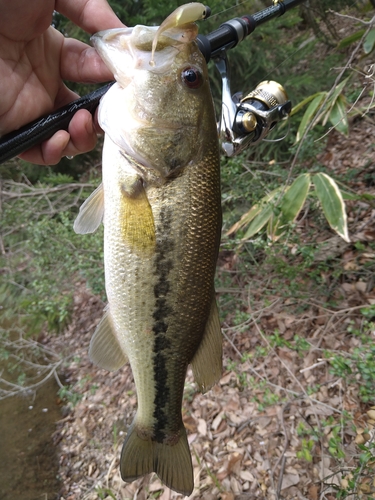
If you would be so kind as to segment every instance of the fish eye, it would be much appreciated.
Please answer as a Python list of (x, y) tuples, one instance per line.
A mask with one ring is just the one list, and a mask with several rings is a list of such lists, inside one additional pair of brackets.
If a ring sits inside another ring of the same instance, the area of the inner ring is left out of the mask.
[(190, 89), (197, 89), (201, 87), (203, 83), (203, 77), (202, 73), (198, 68), (191, 66), (192, 67), (187, 67), (182, 70), (181, 73), (181, 79), (184, 84)]

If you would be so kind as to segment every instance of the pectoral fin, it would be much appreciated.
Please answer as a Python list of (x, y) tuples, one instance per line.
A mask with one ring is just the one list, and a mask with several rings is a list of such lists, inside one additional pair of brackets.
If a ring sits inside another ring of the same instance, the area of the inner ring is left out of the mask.
[(155, 246), (156, 241), (154, 219), (151, 207), (141, 179), (138, 175), (134, 181), (121, 187), (122, 192), (121, 209), (120, 216), (122, 224), (122, 235), (124, 240), (133, 249), (141, 252), (153, 250)]
[(208, 390), (218, 381), (221, 376), (222, 370), (222, 337), (218, 309), (216, 303), (215, 297), (213, 297), (210, 313), (207, 322), (205, 331), (202, 340), (194, 357), (191, 363), (194, 377), (200, 391), (204, 393)]
[(108, 308), (96, 329), (90, 343), (89, 354), (91, 361), (101, 368), (111, 371), (115, 371), (122, 367), (128, 360), (118, 341), (112, 319)]
[(73, 226), (74, 230), (77, 234), (84, 234), (96, 232), (103, 219), (104, 211), (104, 193), (102, 184), (100, 184), (82, 205)]

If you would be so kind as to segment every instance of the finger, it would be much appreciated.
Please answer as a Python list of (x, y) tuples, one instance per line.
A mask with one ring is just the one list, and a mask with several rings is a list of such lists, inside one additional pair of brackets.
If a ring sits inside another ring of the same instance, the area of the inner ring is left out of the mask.
[(73, 156), (90, 151), (95, 147), (97, 140), (97, 133), (94, 126), (93, 117), (87, 110), (79, 110), (73, 117), (69, 125), (70, 140), (64, 151), (64, 155), (69, 156)]
[(76, 0), (72, 1), (62, 0), (56, 0), (55, 9), (59, 12), (64, 15), (87, 32), (91, 34), (104, 29), (124, 27), (124, 25), (115, 14), (109, 5), (106, 0)]
[(30, 149), (19, 155), (20, 158), (30, 163), (42, 165), (54, 165), (58, 163), (63, 155), (63, 152), (69, 143), (70, 137), (69, 132), (61, 130), (56, 133), (47, 141)]
[(113, 75), (104, 63), (94, 48), (89, 46), (84, 43), (74, 39), (66, 38), (62, 47), (61, 56), (61, 63), (60, 67), (61, 73), (61, 77), (65, 80), (77, 82), (83, 82), (87, 83), (102, 82), (108, 81), (113, 79)]
[(101, 127), (99, 123), (98, 114), (99, 110), (99, 106), (98, 106), (95, 111), (94, 115), (93, 116), (93, 123), (94, 129), (97, 135), (102, 135), (104, 134), (104, 130)]
[(45, 31), (51, 23), (54, 7), (54, 0), (36, 0), (30, 1), (16, 0), (14, 1), (0, 1), (0, 22), (1, 34), (7, 38), (19, 42), (30, 41)]
[[(79, 110), (73, 117), (69, 125), (68, 132), (60, 131), (48, 141), (44, 142), (41, 147), (43, 158), (45, 164), (53, 165), (59, 162), (63, 156), (71, 157), (90, 151), (95, 147), (97, 140), (97, 135), (93, 125), (93, 119), (91, 114), (86, 110)], [(63, 132), (69, 137), (68, 141), (63, 142), (62, 138), (59, 134)]]
[(60, 130), (49, 139), (38, 146), (36, 146), (21, 154), (20, 158), (32, 163), (43, 165), (55, 165), (65, 156), (75, 156), (79, 154), (85, 153), (91, 150), (95, 147), (97, 140), (97, 131), (94, 125), (92, 115), (86, 110), (79, 110), (73, 117), (69, 125), (68, 131)]

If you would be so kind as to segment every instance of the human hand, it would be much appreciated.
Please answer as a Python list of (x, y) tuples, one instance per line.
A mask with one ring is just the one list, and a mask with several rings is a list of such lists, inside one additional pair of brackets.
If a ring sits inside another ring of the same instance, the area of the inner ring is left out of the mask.
[[(89, 83), (110, 81), (114, 77), (102, 61), (95, 49), (77, 40), (64, 37), (61, 33), (50, 26), (54, 9), (91, 34), (104, 29), (115, 28), (124, 26), (111, 9), (106, 0), (29, 0), (0, 0), (0, 136), (17, 129), (23, 125), (80, 97), (66, 87), (63, 80)], [(100, 130), (97, 122), (87, 110), (80, 110), (75, 114), (70, 123), (68, 131), (58, 131), (52, 138), (20, 155), (20, 157), (32, 163), (52, 165), (58, 163), (63, 156), (73, 156), (93, 149), (97, 140), (97, 134)]]

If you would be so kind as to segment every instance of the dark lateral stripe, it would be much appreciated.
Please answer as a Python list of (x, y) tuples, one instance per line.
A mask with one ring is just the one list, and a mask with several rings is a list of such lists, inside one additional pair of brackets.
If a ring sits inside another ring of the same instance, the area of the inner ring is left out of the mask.
[(153, 438), (158, 442), (163, 442), (166, 436), (165, 432), (168, 422), (167, 411), (167, 407), (170, 395), (170, 391), (167, 384), (168, 380), (168, 373), (167, 366), (168, 352), (171, 347), (171, 341), (167, 338), (168, 320), (168, 316), (173, 312), (168, 303), (168, 294), (171, 288), (168, 280), (170, 272), (173, 268), (173, 262), (171, 256), (174, 247), (174, 243), (172, 239), (171, 222), (171, 209), (167, 207), (161, 210), (160, 217), (160, 222), (156, 230), (157, 239), (156, 244), (155, 273), (157, 277), (157, 281), (154, 287), (155, 305), (155, 309), (153, 313), (153, 317), (155, 321), (153, 326), (154, 340), (154, 359), (153, 363), (155, 386), (154, 411), (153, 415), (155, 419), (155, 423), (153, 431)]
[(167, 426), (168, 420), (166, 412), (166, 407), (170, 393), (169, 389), (167, 385), (168, 373), (166, 365), (167, 359), (165, 355), (159, 352), (154, 356), (154, 364), (155, 386), (156, 392), (154, 402), (154, 410), (153, 415), (156, 420), (153, 431), (153, 437), (155, 441), (162, 443), (166, 438), (165, 429)]

